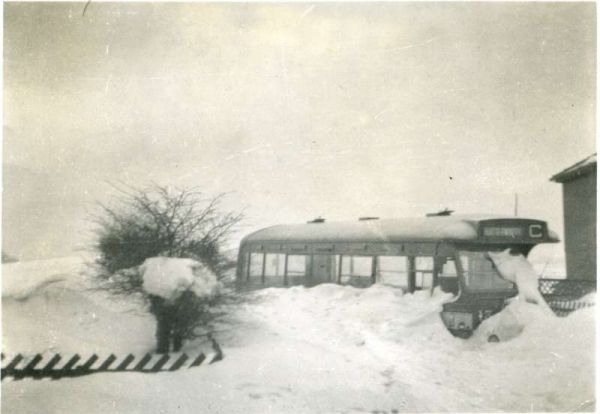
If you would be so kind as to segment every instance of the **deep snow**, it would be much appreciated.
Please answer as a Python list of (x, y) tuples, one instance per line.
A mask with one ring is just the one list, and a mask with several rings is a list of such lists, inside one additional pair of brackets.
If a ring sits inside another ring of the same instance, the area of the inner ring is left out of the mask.
[[(285, 289), (271, 288), (251, 293), (249, 302), (233, 310), (235, 322), (214, 335), (224, 349), (225, 359), (217, 364), (169, 373), (149, 374), (97, 374), (74, 379), (2, 381), (2, 411), (9, 413), (173, 413), (285, 413), (398, 411), (402, 412), (447, 411), (553, 411), (594, 410), (594, 308), (582, 309), (565, 318), (550, 317), (530, 304), (512, 305), (466, 341), (450, 336), (437, 314), (448, 295), (438, 292), (431, 298), (426, 291), (404, 296), (399, 289), (381, 286), (364, 289), (327, 284), (310, 288), (296, 287)], [(90, 290), (86, 276), (74, 269), (74, 258), (47, 262), (3, 265), (3, 352), (96, 352), (102, 355), (152, 351), (155, 324), (138, 302), (129, 304)], [(513, 325), (497, 322), (502, 318), (520, 322), (523, 330), (505, 343), (487, 343), (488, 329)], [(185, 345), (189, 352), (206, 346), (199, 342)], [(24, 275), (31, 283), (25, 285), (10, 279)]]

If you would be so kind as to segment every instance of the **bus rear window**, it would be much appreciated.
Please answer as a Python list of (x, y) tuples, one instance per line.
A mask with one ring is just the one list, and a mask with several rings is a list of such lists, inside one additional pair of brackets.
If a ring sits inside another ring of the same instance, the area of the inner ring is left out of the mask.
[(465, 277), (465, 284), (469, 290), (483, 291), (492, 290), (509, 290), (513, 288), (513, 284), (507, 281), (500, 276), (494, 267), (490, 259), (486, 257), (484, 252), (471, 252), (463, 251), (459, 253)]

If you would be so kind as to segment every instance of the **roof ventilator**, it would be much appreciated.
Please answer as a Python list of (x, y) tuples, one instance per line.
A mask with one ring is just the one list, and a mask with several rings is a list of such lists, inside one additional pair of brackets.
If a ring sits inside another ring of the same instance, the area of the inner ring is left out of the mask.
[(433, 213), (427, 213), (426, 216), (427, 217), (449, 216), (455, 211), (447, 208), (444, 208), (446, 209)]

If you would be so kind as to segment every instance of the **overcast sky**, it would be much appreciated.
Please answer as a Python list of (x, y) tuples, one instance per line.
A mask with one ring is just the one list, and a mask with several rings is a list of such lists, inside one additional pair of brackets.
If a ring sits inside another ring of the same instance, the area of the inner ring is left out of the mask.
[(246, 225), (238, 235), (273, 224), (305, 221), (320, 215), (334, 221), (369, 215), (388, 217), (419, 216), (448, 206), (460, 213), (513, 213), (514, 193), (519, 193), (520, 215), (545, 219), (562, 234), (562, 202), (560, 185), (549, 181), (552, 174), (595, 152), (595, 96), (596, 24), (595, 3), (450, 3), (221, 4), (91, 3), (82, 17), (84, 3), (4, 3), (4, 23), (3, 246), (7, 252), (24, 258), (64, 255), (87, 242), (86, 211), (112, 193), (106, 182), (119, 180), (134, 186), (152, 181), (168, 185), (198, 185), (208, 194), (229, 193), (227, 208), (246, 209)]

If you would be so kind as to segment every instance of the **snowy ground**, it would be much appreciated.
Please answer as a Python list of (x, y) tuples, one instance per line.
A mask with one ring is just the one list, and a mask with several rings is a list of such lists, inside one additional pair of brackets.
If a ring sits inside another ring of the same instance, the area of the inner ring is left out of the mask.
[[(466, 341), (452, 337), (441, 323), (438, 313), (447, 296), (439, 293), (430, 298), (425, 292), (404, 296), (396, 289), (380, 286), (364, 289), (322, 284), (313, 288), (268, 289), (252, 293), (250, 302), (235, 310), (234, 325), (215, 335), (225, 351), (225, 360), (212, 365), (160, 374), (117, 373), (97, 374), (73, 379), (2, 381), (2, 411), (9, 413), (288, 413), (489, 411), (592, 411), (594, 407), (594, 307), (578, 311), (565, 318), (548, 317), (532, 305), (521, 306), (517, 312), (526, 322), (523, 333), (508, 342), (486, 343), (485, 331)], [(3, 353), (62, 351), (106, 354), (142, 353), (153, 350), (154, 321), (137, 306), (117, 302), (89, 289), (89, 283), (77, 271), (80, 261), (70, 259), (3, 265)], [(199, 343), (187, 345), (187, 352), (207, 346)]]

